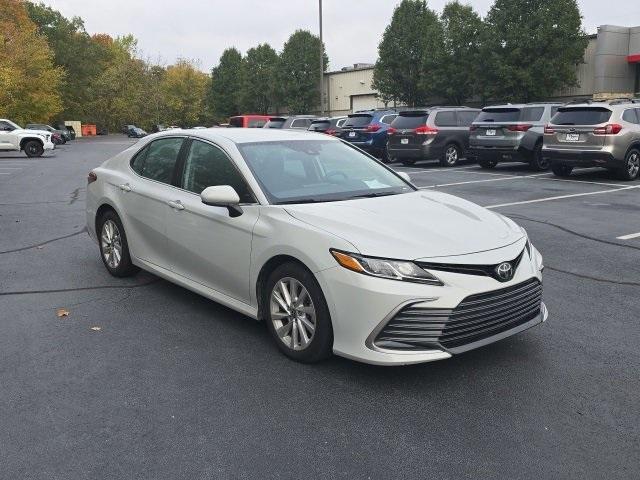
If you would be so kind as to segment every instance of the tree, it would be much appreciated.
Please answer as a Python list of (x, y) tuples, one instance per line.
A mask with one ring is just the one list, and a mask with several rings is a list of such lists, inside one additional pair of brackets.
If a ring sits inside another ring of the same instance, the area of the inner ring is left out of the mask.
[(61, 110), (61, 101), (58, 92), (63, 73), (62, 69), (54, 67), (51, 59), (52, 53), (44, 38), (38, 35), (35, 24), (30, 20), (23, 3), (16, 0), (0, 0), (0, 116), (10, 118), (18, 123), (46, 121)]
[[(280, 58), (279, 82), (283, 88), (284, 96), (283, 100), (291, 114), (308, 113), (316, 109), (320, 106), (319, 78), (320, 74), (320, 50), (321, 46), (320, 39), (307, 31), (298, 30), (292, 34), (284, 45)], [(322, 54), (324, 58), (324, 69), (328, 67), (328, 60), (322, 44)]]
[(434, 93), (433, 85), (429, 80), (430, 71), (437, 65), (440, 57), (442, 35), (439, 20), (436, 14), (428, 8), (425, 0), (403, 0), (395, 9), (390, 23), (386, 28), (378, 48), (379, 55), (374, 70), (373, 88), (379, 91), (382, 99), (387, 102), (397, 101), (413, 107), (425, 102), (428, 96)]
[(461, 105), (479, 91), (478, 86), (478, 80), (481, 76), (483, 64), (480, 54), (483, 24), (481, 19), (471, 6), (460, 4), (457, 0), (446, 5), (441, 15), (442, 30), (443, 34), (441, 54), (436, 65), (427, 81), (432, 82), (435, 91), (449, 103), (457, 105)]
[(167, 68), (160, 88), (164, 100), (166, 112), (166, 119), (169, 123), (187, 127), (194, 126), (205, 122), (204, 100), (210, 79), (208, 75), (196, 69), (194, 63), (181, 58), (176, 64)]
[(208, 106), (213, 112), (218, 119), (225, 119), (230, 116), (236, 115), (240, 113), (240, 94), (242, 83), (242, 76), (243, 62), (241, 53), (235, 48), (227, 48), (223, 53), (217, 66), (212, 69), (211, 76), (211, 84), (207, 100)]
[(269, 44), (265, 43), (257, 46), (248, 50), (244, 62), (242, 87), (240, 95), (242, 110), (248, 112), (267, 114), (275, 107), (279, 105), (278, 90), (278, 81), (277, 77), (279, 68), (279, 58), (277, 53)]
[(580, 12), (575, 0), (496, 0), (486, 18), (487, 29), (483, 49), (483, 70), (486, 74), (484, 97), (505, 101), (533, 101), (547, 98), (560, 89), (577, 85), (576, 65), (582, 62), (587, 43), (587, 39), (582, 29)]

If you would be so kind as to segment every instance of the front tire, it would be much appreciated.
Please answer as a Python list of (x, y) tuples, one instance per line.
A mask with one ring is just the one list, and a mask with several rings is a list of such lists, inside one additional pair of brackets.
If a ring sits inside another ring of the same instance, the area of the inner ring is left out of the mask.
[(625, 157), (624, 166), (618, 171), (618, 175), (620, 179), (627, 181), (631, 181), (637, 179), (639, 175), (640, 171), (640, 150), (636, 149), (631, 149)]
[(109, 210), (102, 215), (97, 223), (97, 232), (99, 236), (99, 242), (101, 258), (105, 266), (110, 274), (116, 277), (127, 277), (135, 275), (140, 269), (133, 264), (131, 260), (128, 244), (124, 228), (120, 219), (114, 211)]
[(24, 144), (23, 149), (28, 158), (41, 157), (44, 152), (44, 148), (41, 142), (34, 140), (29, 140)]
[(276, 268), (267, 279), (263, 293), (264, 317), (269, 331), (281, 352), (293, 360), (304, 363), (314, 363), (328, 358), (332, 354), (333, 336), (330, 314), (320, 286), (312, 273), (298, 263), (288, 262)]
[(461, 156), (461, 149), (456, 144), (452, 143), (446, 146), (442, 155), (440, 161), (441, 166), (448, 167), (452, 167), (458, 164), (459, 160)]
[(570, 176), (573, 169), (573, 167), (565, 165), (559, 164), (552, 164), (551, 167), (552, 172), (557, 176), (561, 177), (565, 177), (565, 178)]

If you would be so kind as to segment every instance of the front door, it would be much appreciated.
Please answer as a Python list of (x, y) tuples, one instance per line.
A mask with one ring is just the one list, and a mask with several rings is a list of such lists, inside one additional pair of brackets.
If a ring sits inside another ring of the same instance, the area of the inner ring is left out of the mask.
[(119, 199), (123, 207), (125, 227), (127, 238), (132, 255), (137, 258), (168, 269), (170, 268), (168, 263), (166, 218), (171, 209), (168, 203), (179, 189), (171, 185), (180, 150), (184, 141), (184, 137), (168, 137), (153, 141), (133, 158), (131, 166), (137, 175), (132, 174), (129, 181), (115, 186), (119, 189)]
[[(181, 189), (172, 197), (174, 207), (167, 214), (168, 244), (174, 272), (249, 305), (251, 296), (250, 279), (250, 267), (252, 232), (259, 215), (259, 207), (243, 178), (232, 161), (223, 150), (213, 144), (193, 139), (186, 153), (180, 183)], [(207, 186), (231, 185), (240, 196), (243, 214), (232, 218), (226, 207), (207, 206), (201, 202), (200, 194)]]
[(11, 131), (13, 130), (13, 126), (6, 122), (0, 120), (0, 149), (2, 150), (15, 149), (16, 140), (16, 136)]

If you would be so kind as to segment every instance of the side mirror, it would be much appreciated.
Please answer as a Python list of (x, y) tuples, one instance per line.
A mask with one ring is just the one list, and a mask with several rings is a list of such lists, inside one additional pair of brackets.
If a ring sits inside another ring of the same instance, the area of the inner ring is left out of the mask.
[(411, 183), (411, 179), (408, 173), (404, 172), (396, 172), (402, 179), (410, 183)]
[(222, 185), (218, 186), (211, 186), (204, 189), (201, 193), (201, 200), (205, 205), (223, 207), (227, 208), (231, 217), (237, 217), (243, 214), (243, 210), (239, 205), (240, 199), (234, 188), (228, 185)]

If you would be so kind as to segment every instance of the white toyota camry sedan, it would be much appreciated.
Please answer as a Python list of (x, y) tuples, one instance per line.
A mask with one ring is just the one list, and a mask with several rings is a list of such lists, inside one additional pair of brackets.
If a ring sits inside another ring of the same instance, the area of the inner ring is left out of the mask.
[(98, 242), (102, 260), (109, 273), (118, 277), (133, 275), (141, 268), (265, 323), (276, 344), (285, 355), (302, 362), (314, 362), (335, 354), (374, 364), (408, 364), (444, 359), (513, 335), (546, 320), (547, 311), (542, 300), (542, 259), (522, 228), (506, 217), (459, 198), (435, 191), (417, 189), (410, 181), (346, 142), (317, 133), (255, 129), (208, 129), (164, 132), (146, 137), (89, 173), (86, 208), (88, 232)]

